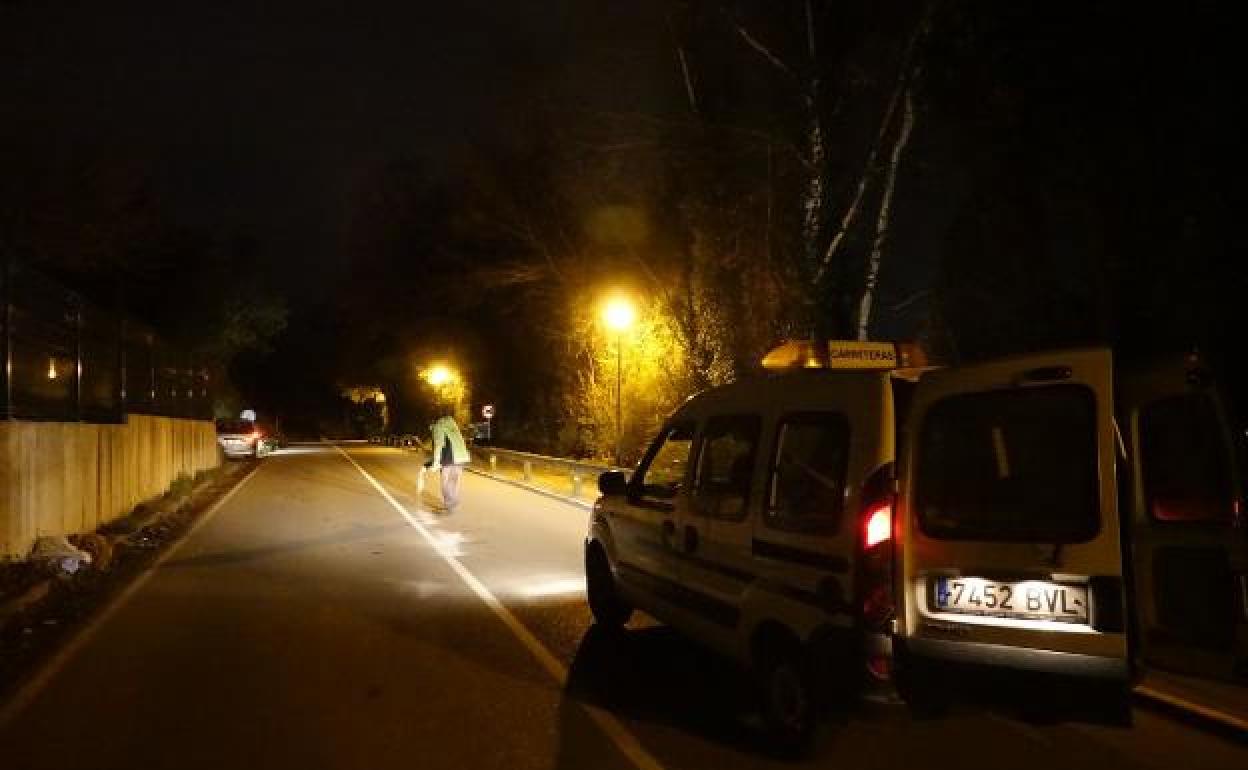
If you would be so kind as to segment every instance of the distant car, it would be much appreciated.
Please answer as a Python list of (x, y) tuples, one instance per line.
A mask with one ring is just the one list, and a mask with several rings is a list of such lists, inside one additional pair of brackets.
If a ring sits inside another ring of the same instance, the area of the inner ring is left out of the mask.
[(221, 419), (216, 422), (217, 440), (223, 452), (229, 458), (246, 457), (259, 457), (267, 453), (263, 432), (259, 428), (254, 421), (242, 419)]

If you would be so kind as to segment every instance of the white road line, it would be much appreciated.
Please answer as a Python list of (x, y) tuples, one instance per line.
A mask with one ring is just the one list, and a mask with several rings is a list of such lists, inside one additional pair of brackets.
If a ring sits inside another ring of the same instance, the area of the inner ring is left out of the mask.
[(74, 636), (29, 680), (18, 691), (0, 710), (0, 728), (5, 727), (27, 707), (66, 666), (112, 616), (129, 602), (133, 597), (159, 569), (161, 565), (176, 553), (195, 533), (209, 522), (261, 469), (257, 466), (210, 508), (200, 516), (182, 536), (162, 552), (150, 566), (136, 578), (111, 602)]
[[(337, 449), (379, 493), (426, 541), (431, 547), (494, 613), (562, 688), (567, 683), (567, 668), (494, 596), (491, 591), (452, 554), (437, 537), (400, 503), (346, 451), (335, 445)], [(609, 712), (589, 704), (579, 703), (589, 716), (631, 762), (642, 770), (663, 770), (663, 766), (645, 749), (631, 732)]]

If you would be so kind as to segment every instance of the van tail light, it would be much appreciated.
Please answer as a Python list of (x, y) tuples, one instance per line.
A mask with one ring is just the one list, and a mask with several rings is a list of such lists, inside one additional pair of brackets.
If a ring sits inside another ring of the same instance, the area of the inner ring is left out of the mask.
[(877, 503), (864, 514), (865, 526), (865, 533), (864, 548), (869, 550), (882, 543), (891, 539), (893, 535), (892, 526), (892, 500), (886, 500)]
[(883, 682), (891, 680), (893, 672), (893, 664), (892, 655), (877, 651), (867, 655), (866, 660), (866, 665), (868, 673), (876, 680)]
[(857, 594), (864, 631), (889, 634), (897, 609), (896, 604), (894, 566), (897, 536), (896, 531), (893, 467), (891, 463), (881, 467), (868, 478), (862, 487), (860, 521), (863, 540), (857, 568)]

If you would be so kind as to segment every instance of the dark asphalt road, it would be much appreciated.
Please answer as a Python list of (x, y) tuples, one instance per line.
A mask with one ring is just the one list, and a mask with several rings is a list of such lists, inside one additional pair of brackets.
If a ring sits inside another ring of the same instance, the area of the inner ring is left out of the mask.
[(579, 509), (489, 479), (467, 475), (462, 509), (452, 517), (437, 516), (415, 491), (417, 457), (397, 450), (354, 445), (344, 454), (328, 446), (295, 447), (273, 456), (108, 616), (91, 628), (0, 713), (0, 764), (5, 768), (370, 768), (717, 768), (775, 767), (866, 768), (1248, 768), (1248, 748), (1148, 711), (1137, 711), (1133, 728), (1015, 718), (1011, 708), (966, 705), (941, 718), (916, 720), (903, 708), (872, 705), (827, 725), (813, 759), (797, 764), (770, 756), (759, 740), (742, 676), (661, 626), (644, 622), (618, 642), (595, 635), (584, 603), (580, 546), (587, 518)]

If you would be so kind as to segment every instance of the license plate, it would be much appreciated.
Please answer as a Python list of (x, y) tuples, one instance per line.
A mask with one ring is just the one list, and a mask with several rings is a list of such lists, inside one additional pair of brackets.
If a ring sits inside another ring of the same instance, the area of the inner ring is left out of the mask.
[(938, 611), (996, 617), (1079, 623), (1088, 623), (1088, 595), (1086, 586), (1053, 583), (1041, 581), (1002, 582), (973, 577), (937, 577), (931, 582), (932, 604)]

